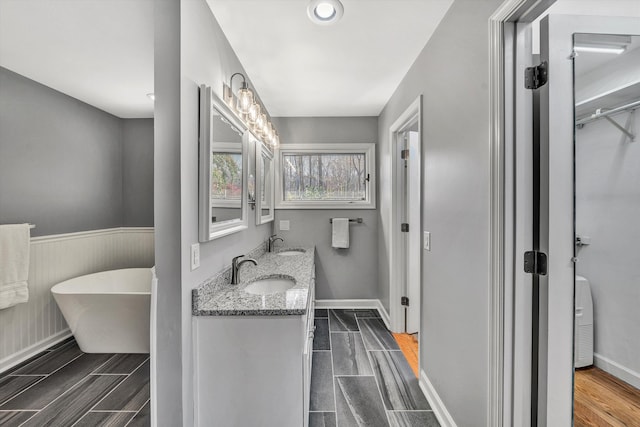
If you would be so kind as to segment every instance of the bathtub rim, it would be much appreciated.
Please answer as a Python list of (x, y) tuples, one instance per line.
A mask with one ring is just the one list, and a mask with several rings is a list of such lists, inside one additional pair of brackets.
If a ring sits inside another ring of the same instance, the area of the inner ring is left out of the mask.
[[(51, 287), (50, 292), (54, 295), (101, 295), (105, 296), (124, 295), (130, 295), (151, 296), (151, 280), (152, 278), (151, 267), (135, 267), (133, 268), (128, 268), (107, 270), (96, 272), (74, 277), (57, 283)], [(112, 275), (116, 272), (135, 271), (144, 271), (148, 271), (148, 281), (144, 282), (148, 284), (148, 291), (107, 291), (100, 289), (93, 291), (85, 284), (81, 289), (77, 288), (78, 283), (91, 277)]]

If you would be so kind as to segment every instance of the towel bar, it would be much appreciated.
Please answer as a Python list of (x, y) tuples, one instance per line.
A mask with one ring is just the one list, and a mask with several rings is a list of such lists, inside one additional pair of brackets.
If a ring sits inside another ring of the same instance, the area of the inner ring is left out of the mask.
[[(363, 223), (363, 218), (351, 218), (350, 217), (349, 222), (352, 222)], [(330, 218), (329, 222), (332, 223), (333, 223), (333, 218)]]

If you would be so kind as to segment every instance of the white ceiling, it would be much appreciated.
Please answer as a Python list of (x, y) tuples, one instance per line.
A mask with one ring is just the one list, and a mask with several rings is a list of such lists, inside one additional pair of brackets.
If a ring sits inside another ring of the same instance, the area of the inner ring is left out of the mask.
[(453, 0), (342, 0), (345, 15), (336, 25), (320, 26), (312, 23), (306, 15), (308, 0), (206, 0), (209, 5), (268, 110), (272, 116), (377, 116), (391, 96), (451, 5)]
[(154, 39), (153, 24), (153, 0), (0, 0), (0, 65), (13, 71), (117, 116), (125, 118), (153, 117), (153, 102), (145, 95), (154, 91), (153, 74)]

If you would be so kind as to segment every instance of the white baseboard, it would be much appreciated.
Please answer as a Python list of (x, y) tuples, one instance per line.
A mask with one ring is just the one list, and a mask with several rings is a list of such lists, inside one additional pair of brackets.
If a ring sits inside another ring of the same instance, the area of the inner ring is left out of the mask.
[(70, 330), (68, 329), (62, 331), (28, 347), (4, 359), (0, 360), (0, 373), (8, 370), (12, 368), (42, 352), (48, 348), (66, 339), (72, 335)]
[(599, 368), (618, 378), (639, 389), (640, 389), (640, 373), (634, 371), (618, 363), (599, 354), (594, 353), (594, 365)]
[(426, 397), (437, 419), (442, 427), (458, 427), (437, 393), (435, 389), (427, 377), (425, 371), (421, 369), (420, 374), (419, 385)]

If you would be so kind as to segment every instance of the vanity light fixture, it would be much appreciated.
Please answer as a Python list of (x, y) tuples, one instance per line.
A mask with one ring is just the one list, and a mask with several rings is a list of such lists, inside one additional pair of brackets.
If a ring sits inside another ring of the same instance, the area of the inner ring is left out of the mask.
[(319, 25), (332, 25), (340, 20), (344, 13), (344, 8), (340, 0), (310, 0), (307, 9), (307, 14), (311, 21)]
[(626, 51), (626, 47), (622, 46), (580, 46), (576, 45), (573, 49), (577, 52), (601, 53), (616, 54), (621, 54)]
[[(273, 146), (275, 129), (264, 107), (257, 98), (249, 87), (245, 77), (242, 73), (234, 73), (231, 77), (228, 85), (223, 83), (223, 97), (225, 101), (240, 120), (242, 120), (253, 133), (258, 137), (264, 140), (264, 142)], [(242, 83), (238, 92), (234, 94), (233, 89), (233, 79), (237, 76), (242, 76)]]
[(230, 79), (229, 86), (224, 86), (224, 98), (230, 106), (233, 106), (234, 97), (233, 90), (233, 80), (235, 76), (241, 76), (243, 80), (240, 88), (235, 96), (236, 100), (235, 110), (240, 114), (244, 115), (248, 114), (250, 108), (254, 102), (254, 95), (252, 90), (248, 86), (245, 76), (241, 73), (234, 73)]

